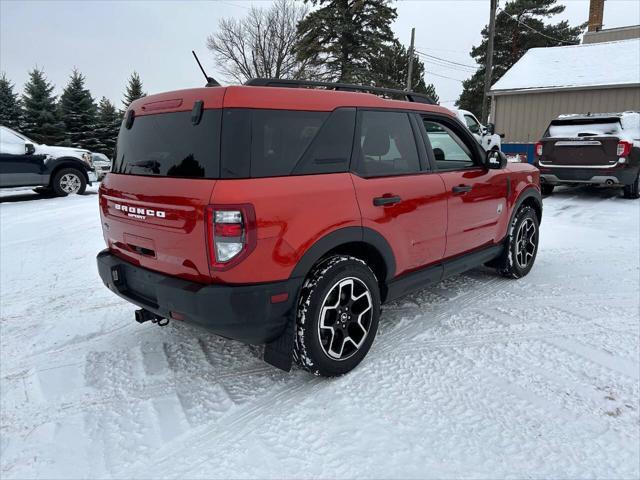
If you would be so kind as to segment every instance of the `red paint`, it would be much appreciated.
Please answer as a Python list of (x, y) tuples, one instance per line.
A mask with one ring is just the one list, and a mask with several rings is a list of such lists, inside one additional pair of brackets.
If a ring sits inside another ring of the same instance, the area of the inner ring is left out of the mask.
[[(364, 179), (350, 173), (229, 180), (188, 179), (108, 174), (100, 187), (100, 206), (104, 238), (113, 253), (137, 265), (196, 282), (242, 284), (287, 280), (304, 253), (324, 236), (340, 228), (365, 226), (381, 234), (392, 247), (396, 265), (396, 276), (500, 240), (506, 235), (509, 219), (519, 195), (527, 188), (539, 188), (539, 171), (526, 164), (510, 164), (505, 170), (470, 169), (462, 171)], [(195, 101), (202, 100), (205, 108), (274, 108), (328, 111), (345, 106), (415, 110), (454, 115), (443, 107), (384, 99), (363, 93), (265, 87), (220, 87), (186, 90), (151, 96), (135, 101), (131, 107), (137, 115), (175, 111), (190, 111)], [(245, 247), (241, 255), (226, 264), (216, 263), (213, 236), (237, 236), (240, 227), (234, 224), (213, 226), (213, 210), (242, 210)], [(164, 213), (142, 219), (131, 217), (116, 204)], [(398, 195), (402, 200), (392, 205), (374, 206), (373, 198)], [(453, 186), (470, 185), (473, 189), (463, 194), (452, 193)], [(143, 255), (140, 249), (152, 250), (155, 255)], [(270, 301), (283, 301), (277, 293)]]

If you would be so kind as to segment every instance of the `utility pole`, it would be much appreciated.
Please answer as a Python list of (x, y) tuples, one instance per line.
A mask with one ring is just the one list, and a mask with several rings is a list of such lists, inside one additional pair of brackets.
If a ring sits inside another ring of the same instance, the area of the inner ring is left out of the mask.
[(408, 66), (407, 85), (406, 90), (411, 92), (412, 84), (412, 74), (413, 70), (414, 52), (415, 28), (412, 28), (411, 33), (411, 39), (410, 46), (408, 52)]
[(483, 124), (487, 123), (488, 114), (487, 110), (488, 104), (488, 96), (491, 85), (493, 61), (495, 27), (495, 21), (497, 6), (497, 0), (490, 0), (490, 13), (489, 32), (487, 52), (485, 68), (485, 75), (482, 108), (482, 113), (481, 115)]

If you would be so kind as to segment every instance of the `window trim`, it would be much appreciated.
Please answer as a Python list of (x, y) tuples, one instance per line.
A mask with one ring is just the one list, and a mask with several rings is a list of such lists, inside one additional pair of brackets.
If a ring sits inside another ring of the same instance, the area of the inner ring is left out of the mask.
[[(433, 173), (430, 171), (425, 171), (424, 168), (425, 163), (421, 155), (420, 143), (417, 137), (414, 124), (411, 119), (413, 111), (403, 109), (369, 108), (365, 107), (356, 109), (356, 121), (353, 138), (353, 143), (350, 162), (350, 168), (349, 172), (363, 179), (376, 178), (389, 178), (419, 175), (425, 173)], [(362, 122), (362, 115), (366, 112), (402, 113), (406, 115), (411, 127), (411, 133), (415, 143), (416, 151), (418, 155), (418, 170), (410, 172), (390, 174), (365, 174), (359, 170), (362, 158), (361, 152), (360, 137)]]
[[(481, 147), (471, 132), (461, 123), (459, 119), (440, 114), (428, 112), (418, 112), (420, 119), (419, 123), (430, 161), (434, 172), (445, 173), (445, 172), (466, 171), (477, 169), (487, 170), (484, 161), (484, 154), (480, 152)], [(428, 135), (424, 126), (424, 120), (442, 124), (454, 132), (467, 148), (470, 152), (474, 165), (461, 168), (443, 170), (439, 169), (433, 153), (433, 150)]]

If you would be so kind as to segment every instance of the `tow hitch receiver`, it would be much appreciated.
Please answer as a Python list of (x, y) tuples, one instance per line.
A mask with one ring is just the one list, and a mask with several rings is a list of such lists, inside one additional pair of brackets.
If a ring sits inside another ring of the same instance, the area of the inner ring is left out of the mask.
[(135, 311), (135, 321), (141, 324), (145, 322), (149, 321), (160, 326), (165, 326), (169, 323), (169, 319), (162, 317), (151, 312), (145, 309), (139, 309)]

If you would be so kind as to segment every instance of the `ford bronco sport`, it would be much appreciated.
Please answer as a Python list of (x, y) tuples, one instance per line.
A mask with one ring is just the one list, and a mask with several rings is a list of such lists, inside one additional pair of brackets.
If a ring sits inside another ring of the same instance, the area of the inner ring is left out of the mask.
[[(369, 351), (377, 331), (381, 304), (471, 268), (487, 263), (508, 277), (518, 278), (528, 274), (536, 258), (542, 209), (538, 170), (528, 164), (508, 164), (501, 151), (486, 152), (466, 127), (448, 110), (415, 93), (349, 85), (255, 79), (242, 86), (198, 88), (149, 96), (131, 103), (120, 131), (112, 171), (100, 186), (99, 203), (106, 249), (96, 256), (100, 276), (108, 289), (139, 307), (135, 320), (164, 324), (171, 319), (202, 326), (220, 335), (252, 344), (265, 344), (264, 357), (268, 363), (289, 371), (293, 360), (316, 375), (335, 376), (351, 371)], [(403, 96), (401, 101), (355, 90)]]

